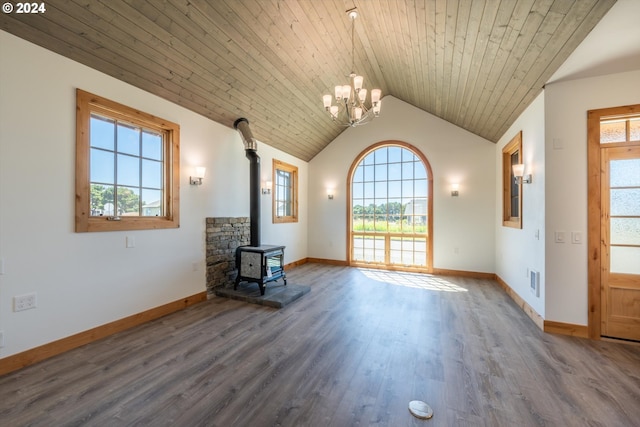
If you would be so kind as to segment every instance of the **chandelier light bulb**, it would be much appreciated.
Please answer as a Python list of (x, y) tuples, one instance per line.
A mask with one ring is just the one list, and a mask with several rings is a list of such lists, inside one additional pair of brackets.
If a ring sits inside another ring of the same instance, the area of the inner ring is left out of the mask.
[(366, 99), (367, 91), (367, 89), (363, 88), (358, 92), (358, 96), (361, 102), (364, 103)]
[(374, 106), (380, 101), (381, 91), (380, 89), (372, 89), (371, 94), (371, 101)]
[(358, 92), (362, 89), (363, 83), (363, 76), (356, 75), (353, 80), (354, 84), (355, 91)]
[(338, 112), (339, 111), (339, 107), (336, 105), (334, 105), (330, 107), (330, 114), (333, 116), (331, 117), (337, 118)]
[(332, 98), (330, 94), (327, 94), (323, 96), (323, 101), (325, 109), (329, 109), (329, 107), (331, 107), (332, 102)]

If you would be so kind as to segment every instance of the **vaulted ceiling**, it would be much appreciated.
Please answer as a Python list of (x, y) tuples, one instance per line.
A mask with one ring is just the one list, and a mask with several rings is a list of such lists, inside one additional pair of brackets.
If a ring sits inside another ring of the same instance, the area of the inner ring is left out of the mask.
[(32, 42), (157, 95), (230, 127), (238, 117), (248, 117), (255, 138), (301, 159), (310, 160), (345, 129), (330, 121), (323, 109), (321, 95), (332, 92), (335, 84), (346, 84), (352, 67), (351, 48), (351, 22), (344, 11), (356, 6), (360, 15), (355, 22), (355, 70), (365, 78), (364, 87), (382, 89), (383, 96), (391, 95), (495, 143), (518, 116), (540, 92), (545, 83), (617, 0), (163, 0), (46, 0), (46, 13), (30, 14), (0, 13), (0, 28)]

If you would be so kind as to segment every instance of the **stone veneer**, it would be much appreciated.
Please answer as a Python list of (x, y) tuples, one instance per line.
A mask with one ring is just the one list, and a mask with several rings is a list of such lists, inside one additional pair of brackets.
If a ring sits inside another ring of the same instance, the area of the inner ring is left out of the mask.
[(224, 287), (230, 287), (234, 285), (237, 270), (235, 264), (235, 253), (237, 246), (250, 245), (250, 219), (247, 217), (240, 217), (236, 218), (228, 217), (218, 217), (216, 218), (206, 218), (206, 270), (207, 292), (213, 294), (215, 288)]

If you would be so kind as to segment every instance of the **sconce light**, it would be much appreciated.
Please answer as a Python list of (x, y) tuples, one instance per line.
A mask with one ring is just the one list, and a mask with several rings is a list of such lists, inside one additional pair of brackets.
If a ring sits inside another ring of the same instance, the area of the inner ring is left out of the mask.
[(451, 184), (451, 196), (454, 197), (458, 197), (459, 195), (459, 184), (455, 183), (453, 184)]
[(513, 165), (513, 171), (515, 182), (518, 183), (522, 182), (523, 183), (532, 183), (532, 175), (530, 174), (524, 175), (524, 171), (525, 165), (523, 164), (515, 164), (517, 165)]
[(194, 170), (194, 175), (190, 177), (190, 184), (193, 185), (201, 185), (204, 177), (206, 173), (206, 167), (195, 167)]
[(263, 186), (261, 190), (263, 195), (267, 195), (271, 194), (272, 182), (273, 181), (265, 181), (264, 183), (263, 181)]
[(326, 189), (327, 193), (327, 196), (329, 200), (333, 200), (334, 196), (333, 191), (334, 193), (334, 189), (332, 188), (328, 188)]

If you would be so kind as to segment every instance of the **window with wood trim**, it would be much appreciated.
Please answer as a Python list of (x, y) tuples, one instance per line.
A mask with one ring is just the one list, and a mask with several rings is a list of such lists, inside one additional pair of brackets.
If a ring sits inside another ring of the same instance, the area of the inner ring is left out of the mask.
[(298, 168), (294, 166), (275, 159), (273, 161), (273, 223), (277, 223), (298, 222)]
[(77, 94), (76, 153), (76, 211), (75, 222), (77, 232), (179, 228), (179, 125), (78, 89)]
[(513, 165), (522, 163), (522, 133), (521, 131), (502, 149), (503, 198), (503, 226), (517, 228), (522, 228), (522, 182), (514, 178)]

